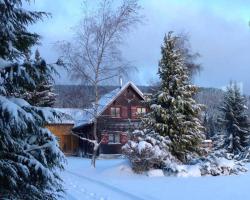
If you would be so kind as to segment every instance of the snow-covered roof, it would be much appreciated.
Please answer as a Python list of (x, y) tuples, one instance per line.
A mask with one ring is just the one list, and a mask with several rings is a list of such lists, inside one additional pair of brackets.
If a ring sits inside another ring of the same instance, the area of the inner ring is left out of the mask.
[(99, 99), (98, 115), (102, 114), (110, 104), (112, 104), (115, 99), (127, 88), (130, 86), (135, 90), (142, 99), (144, 99), (143, 93), (140, 90), (134, 83), (130, 82), (129, 82), (122, 87), (123, 88), (118, 88), (114, 90), (109, 93), (106, 94)]
[[(84, 126), (84, 125), (93, 123), (94, 117), (93, 119), (94, 108), (85, 109), (65, 108), (55, 108), (55, 110), (63, 114), (61, 119), (50, 123), (59, 123), (74, 124), (74, 127)], [(143, 94), (132, 82), (129, 82), (126, 84), (121, 88), (120, 87), (104, 95), (100, 98), (98, 104), (99, 102), (97, 113), (99, 117), (106, 109), (109, 105), (113, 103), (116, 99), (127, 87), (131, 86), (138, 94), (142, 99), (144, 99)]]
[(85, 109), (67, 108), (55, 108), (56, 111), (61, 115), (60, 119), (58, 119), (51, 123), (57, 123), (70, 124), (74, 124), (75, 126), (86, 122), (86, 124), (89, 120), (90, 116), (90, 112), (87, 111), (90, 109)]

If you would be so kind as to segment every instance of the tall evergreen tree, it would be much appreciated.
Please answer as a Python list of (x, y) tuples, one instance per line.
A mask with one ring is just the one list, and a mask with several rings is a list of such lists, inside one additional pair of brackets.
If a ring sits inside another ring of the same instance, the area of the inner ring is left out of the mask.
[(178, 37), (172, 36), (172, 32), (170, 32), (164, 39), (164, 43), (161, 49), (162, 58), (159, 63), (159, 69), (158, 73), (160, 77), (161, 81), (160, 91), (150, 100), (150, 104), (151, 112), (142, 119), (146, 127), (150, 127), (156, 132), (163, 136), (168, 136), (171, 141), (170, 145), (170, 150), (173, 155), (177, 157), (180, 161), (185, 162), (187, 161), (189, 155), (200, 153), (200, 144), (203, 137), (203, 126), (202, 126), (199, 118), (199, 114), (201, 110), (201, 105), (197, 104), (193, 98), (198, 88), (190, 84), (190, 80), (187, 74), (187, 69), (184, 64), (183, 56), (178, 47)]
[(54, 104), (56, 100), (56, 95), (54, 92), (53, 86), (54, 80), (52, 75), (57, 73), (58, 72), (54, 69), (54, 65), (47, 65), (45, 61), (45, 60), (42, 59), (38, 50), (36, 50), (34, 64), (36, 68), (40, 73), (40, 77), (38, 78), (36, 87), (30, 91), (26, 91), (24, 97), (31, 105), (42, 107), (52, 107)]
[[(0, 39), (1, 43), (0, 50), (0, 54), (3, 59), (11, 60), (15, 60), (21, 57), (23, 57), (29, 48), (38, 43), (40, 37), (38, 34), (29, 32), (27, 29), (27, 25), (34, 24), (39, 20), (43, 20), (41, 19), (48, 14), (44, 12), (38, 12), (21, 9), (23, 2), (22, 0), (5, 0), (0, 2), (0, 20), (1, 24), (0, 31)], [(28, 2), (30, 0), (25, 0)]]
[(0, 199), (40, 199), (44, 200), (57, 199), (58, 192), (62, 191), (62, 187), (61, 180), (58, 174), (58, 170), (63, 168), (62, 162), (64, 158), (55, 137), (48, 129), (44, 128), (47, 118), (53, 119), (56, 112), (38, 108), (32, 106), (22, 99), (16, 97), (25, 91), (35, 88), (41, 75), (36, 66), (34, 61), (28, 59), (22, 60), (33, 45), (37, 43), (39, 38), (38, 34), (27, 32), (27, 26), (34, 23), (45, 15), (45, 13), (29, 11), (22, 9), (22, 0), (5, 0), (0, 2)]
[(248, 147), (250, 143), (250, 138), (248, 117), (246, 113), (247, 108), (246, 105), (246, 101), (245, 97), (241, 94), (240, 90), (236, 83), (231, 82), (226, 91), (224, 98), (223, 104), (220, 108), (221, 112), (221, 117), (218, 119), (223, 129), (224, 140), (221, 146), (226, 149), (227, 152), (236, 155), (244, 151), (246, 147)]

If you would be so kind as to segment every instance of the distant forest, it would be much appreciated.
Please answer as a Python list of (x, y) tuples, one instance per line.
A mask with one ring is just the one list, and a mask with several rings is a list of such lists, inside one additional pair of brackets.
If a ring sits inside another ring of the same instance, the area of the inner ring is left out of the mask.
[[(94, 95), (92, 86), (74, 85), (56, 85), (55, 88), (55, 92), (57, 95), (56, 102), (54, 106), (54, 107), (65, 108), (85, 108), (91, 106), (91, 102), (95, 101), (94, 100)], [(200, 103), (206, 105), (207, 109), (207, 111), (206, 111), (208, 115), (212, 115), (217, 114), (214, 112), (217, 112), (219, 106), (223, 98), (223, 94), (224, 94), (223, 90), (214, 88), (199, 88), (199, 91), (196, 97), (196, 100)], [(139, 89), (144, 93), (153, 93), (158, 90), (157, 89), (156, 87), (148, 86), (138, 86)], [(100, 86), (99, 91), (100, 89), (100, 94), (103, 95), (113, 90), (119, 86)]]
[[(91, 106), (91, 102), (95, 101), (94, 100), (94, 94), (92, 86), (74, 85), (55, 85), (54, 90), (57, 95), (56, 100), (54, 107), (61, 108), (87, 108)], [(220, 114), (218, 108), (220, 107), (223, 100), (224, 92), (223, 90), (215, 88), (207, 88), (201, 87), (195, 98), (199, 104), (204, 104), (206, 108), (203, 113), (203, 117), (207, 116), (208, 118), (212, 118), (216, 124), (216, 120)], [(138, 87), (144, 94), (147, 93), (152, 94), (158, 91), (156, 86), (139, 86)], [(101, 96), (113, 90), (120, 86), (100, 86), (99, 90)], [(247, 95), (247, 105), (249, 108), (250, 102), (250, 97)], [(250, 116), (250, 108), (247, 111), (248, 116)]]

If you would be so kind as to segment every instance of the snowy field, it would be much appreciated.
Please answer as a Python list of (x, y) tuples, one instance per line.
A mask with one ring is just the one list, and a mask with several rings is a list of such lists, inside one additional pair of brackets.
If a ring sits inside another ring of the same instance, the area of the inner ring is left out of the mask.
[(67, 159), (68, 163), (65, 171), (61, 173), (65, 183), (66, 195), (66, 200), (84, 200), (88, 199), (105, 200), (125, 200), (129, 199), (138, 200), (215, 200), (249, 200), (250, 198), (249, 186), (250, 182), (250, 172), (243, 175), (235, 176), (205, 177), (190, 177), (186, 178), (166, 177), (151, 177), (144, 175), (139, 175), (133, 174), (126, 160), (121, 159), (111, 160), (97, 160), (97, 167), (95, 169), (90, 166), (90, 160), (81, 158), (69, 157)]

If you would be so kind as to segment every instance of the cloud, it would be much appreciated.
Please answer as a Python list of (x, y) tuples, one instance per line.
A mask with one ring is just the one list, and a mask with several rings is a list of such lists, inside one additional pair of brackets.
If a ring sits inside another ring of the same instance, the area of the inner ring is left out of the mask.
[[(248, 76), (250, 72), (250, 57), (248, 56), (250, 51), (250, 30), (243, 18), (230, 16), (222, 13), (218, 13), (218, 9), (214, 9), (213, 5), (208, 6), (191, 3), (187, 6), (187, 2), (176, 2), (159, 0), (145, 4), (145, 9), (148, 19), (148, 24), (132, 35), (132, 41), (128, 49), (132, 49), (136, 51), (130, 51), (131, 57), (138, 58), (138, 65), (144, 71), (138, 75), (143, 80), (149, 80), (151, 76), (157, 72), (157, 65), (160, 58), (160, 46), (162, 42), (164, 33), (170, 30), (188, 32), (191, 37), (191, 43), (194, 50), (199, 52), (202, 56), (199, 61), (203, 64), (203, 70), (200, 75), (196, 79), (196, 83), (203, 86), (216, 87), (220, 87), (227, 84), (231, 80), (240, 81), (244, 83), (245, 92), (250, 92), (249, 88), (250, 84)], [(240, 8), (234, 6), (234, 10), (239, 10)], [(139, 56), (133, 52), (140, 52)], [(218, 7), (225, 6), (224, 5), (217, 5)], [(231, 7), (223, 9), (233, 8)]]
[[(250, 28), (248, 24), (250, 14), (249, 9), (250, 3), (242, 0), (237, 1), (231, 0), (213, 0), (209, 1), (205, 0), (198, 1), (186, 0), (140, 0), (141, 3), (144, 8), (143, 12), (146, 17), (146, 21), (144, 25), (140, 26), (129, 34), (125, 34), (126, 42), (123, 48), (124, 55), (128, 60), (132, 60), (139, 70), (132, 78), (137, 84), (146, 84), (153, 79), (157, 79), (157, 69), (160, 58), (160, 47), (165, 33), (171, 30), (178, 32), (188, 32), (190, 36), (190, 40), (194, 51), (198, 51), (202, 56), (199, 61), (203, 64), (203, 70), (200, 75), (196, 79), (196, 83), (202, 86), (216, 87), (220, 87), (227, 84), (231, 80), (235, 80), (244, 84), (244, 91), (250, 94), (250, 81), (248, 75), (250, 72)], [(43, 35), (43, 46), (40, 47), (43, 55), (49, 60), (55, 59), (58, 55), (53, 48), (52, 43), (58, 40), (69, 39), (73, 33), (71, 29), (77, 23), (81, 16), (81, 0), (70, 1), (64, 0), (44, 0), (42, 1), (36, 1), (34, 8), (41, 10), (45, 10), (52, 13), (53, 17), (32, 27), (32, 29)], [(69, 78), (67, 76), (64, 80)]]

